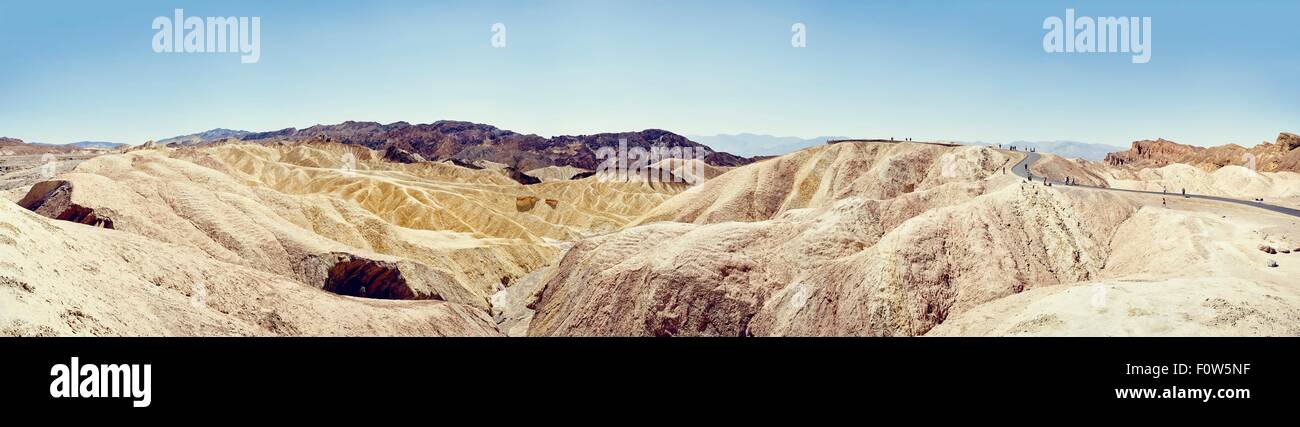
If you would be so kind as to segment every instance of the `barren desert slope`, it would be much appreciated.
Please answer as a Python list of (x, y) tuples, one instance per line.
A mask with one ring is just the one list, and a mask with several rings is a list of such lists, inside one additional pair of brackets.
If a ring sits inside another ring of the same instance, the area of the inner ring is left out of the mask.
[(0, 336), (67, 336), (82, 335), (139, 336), (306, 335), (362, 335), (493, 336), (499, 334), (489, 316), (469, 306), (441, 301), (390, 301), (339, 296), (251, 268), (219, 261), (194, 248), (164, 243), (125, 232), (48, 219), (8, 202), (0, 203), (0, 309)]
[[(1257, 209), (1180, 200), (1165, 208), (1158, 197), (1029, 183), (1004, 173), (1002, 168), (1018, 161), (1018, 154), (980, 147), (951, 148), (924, 144), (846, 143), (812, 148), (738, 168), (664, 202), (621, 232), (580, 240), (547, 275), (528, 305), (536, 309), (529, 335), (946, 335), (1141, 335), (1145, 334), (1294, 335), (1297, 316), (1297, 260), (1289, 253), (1265, 254), (1258, 246), (1300, 247), (1295, 219)], [(1071, 289), (1096, 285), (1112, 294), (1111, 302), (1075, 301), (1086, 305), (1052, 302)], [(1003, 325), (1012, 318), (1049, 319), (1024, 328)], [(1205, 301), (1182, 298), (1188, 287), (1201, 286)], [(1152, 307), (1148, 311), (1120, 309), (1137, 299)], [(1025, 309), (1026, 299), (1046, 301)], [(1090, 322), (1106, 322), (1106, 328), (1089, 326)]]
[[(376, 151), (338, 144), (255, 145), (227, 144), (198, 148), (171, 149), (154, 147), (91, 159), (50, 180), (35, 183), (17, 204), (72, 227), (116, 236), (135, 235), (169, 248), (183, 247), (216, 264), (229, 264), (308, 289), (314, 288), (353, 297), (365, 303), (379, 299), (433, 299), (461, 305), (487, 316), (490, 295), (555, 258), (566, 243), (586, 235), (614, 230), (675, 192), (674, 186), (578, 180), (523, 186), (497, 171), (471, 169), (438, 162), (407, 164), (383, 162)], [(168, 258), (168, 250), (158, 250), (155, 257)], [(432, 331), (410, 330), (408, 334), (436, 334)], [(96, 260), (113, 259), (108, 251)]]

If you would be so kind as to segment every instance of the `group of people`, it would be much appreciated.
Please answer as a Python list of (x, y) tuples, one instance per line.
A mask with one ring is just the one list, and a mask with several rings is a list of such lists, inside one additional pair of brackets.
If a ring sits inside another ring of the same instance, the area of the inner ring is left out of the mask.
[[(1034, 182), (1034, 177), (1027, 164), (1022, 166), (1026, 173), (1026, 182)], [(1077, 185), (1077, 179), (1070, 176), (1066, 176), (1062, 182), (1066, 185), (1072, 186)], [(1044, 185), (1049, 187), (1053, 185), (1045, 175), (1041, 179)], [(1004, 166), (1003, 173), (1005, 174), (1006, 171)]]
[[(1181, 194), (1184, 198), (1188, 198), (1185, 187), (1181, 189)], [(1168, 194), (1167, 193), (1167, 189), (1163, 188), (1162, 189), (1162, 193)]]

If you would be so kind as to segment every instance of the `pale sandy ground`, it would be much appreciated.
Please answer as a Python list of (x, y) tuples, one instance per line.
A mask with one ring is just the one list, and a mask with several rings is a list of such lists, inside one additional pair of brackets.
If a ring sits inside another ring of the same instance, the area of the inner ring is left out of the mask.
[(1113, 280), (1035, 289), (978, 307), (931, 330), (928, 336), (1281, 336), (1300, 336), (1300, 314), (1293, 302), (1300, 298), (1293, 287), (1254, 282), (1236, 278), (1185, 278), (1146, 281)]
[(1296, 209), (1300, 209), (1300, 197), (1282, 197), (1278, 198), (1272, 198), (1266, 199), (1266, 202), (1272, 204)]
[[(1244, 206), (1168, 197), (1170, 208), (1161, 207), (1158, 196), (1133, 196), (1146, 204), (1115, 233), (1118, 238), (1100, 280), (1036, 289), (985, 304), (953, 318), (926, 334), (931, 336), (968, 335), (1203, 336), (1223, 336), (1300, 335), (1300, 265), (1300, 232), (1299, 219)], [(1257, 249), (1261, 244), (1292, 251), (1288, 253), (1268, 254)], [(1278, 267), (1267, 267), (1270, 261), (1278, 263)]]

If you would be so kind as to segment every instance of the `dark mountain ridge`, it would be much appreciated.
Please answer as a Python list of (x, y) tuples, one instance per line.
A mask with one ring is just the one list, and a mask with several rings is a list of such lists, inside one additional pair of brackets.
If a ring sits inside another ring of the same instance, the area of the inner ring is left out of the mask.
[(427, 124), (360, 122), (349, 121), (333, 125), (318, 125), (303, 129), (288, 128), (275, 131), (245, 134), (239, 139), (252, 142), (296, 142), (317, 140), (359, 145), (374, 149), (384, 150), (391, 147), (417, 154), (431, 160), (454, 160), (464, 162), (484, 160), (505, 164), (521, 170), (528, 170), (548, 166), (570, 166), (593, 170), (600, 164), (595, 152), (602, 147), (618, 147), (619, 139), (627, 139), (627, 148), (638, 147), (647, 149), (653, 146), (664, 147), (703, 148), (707, 153), (705, 162), (717, 166), (736, 166), (750, 163), (750, 159), (715, 150), (680, 135), (660, 129), (649, 129), (637, 132), (603, 133), (591, 135), (565, 135), (548, 138), (532, 134), (522, 134), (488, 125), (461, 121), (439, 121)]

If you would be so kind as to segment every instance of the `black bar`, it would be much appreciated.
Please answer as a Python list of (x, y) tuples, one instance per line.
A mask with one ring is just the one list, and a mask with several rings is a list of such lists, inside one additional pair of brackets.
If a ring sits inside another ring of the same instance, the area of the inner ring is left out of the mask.
[[(1162, 407), (1215, 409), (1287, 405), (1296, 400), (1300, 338), (903, 338), (881, 339), (822, 338), (754, 339), (647, 339), (297, 338), (0, 338), (0, 376), (5, 378), (3, 406), (12, 411), (89, 408), (95, 410), (157, 412), (192, 411), (224, 405), (261, 410), (419, 405), (490, 408), (509, 398), (524, 406), (580, 402), (584, 405), (627, 405), (637, 402), (660, 401), (753, 404), (756, 396), (780, 396), (789, 404), (870, 401), (877, 405), (1036, 405), (1145, 408)], [(145, 408), (133, 408), (131, 398), (51, 398), (51, 366), (68, 363), (75, 355), (84, 364), (151, 364), (151, 404)], [(1115, 388), (1171, 388), (1249, 389), (1249, 399), (1116, 399)], [(1248, 370), (1232, 375), (1142, 375), (1126, 373), (1130, 365), (1225, 364)]]

